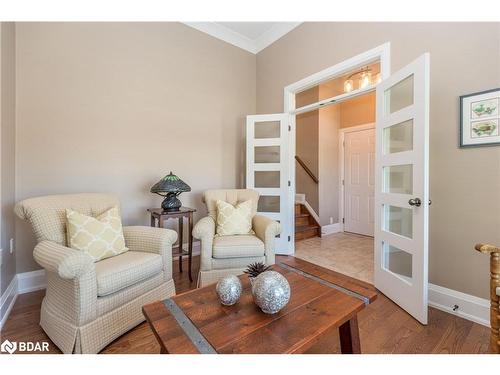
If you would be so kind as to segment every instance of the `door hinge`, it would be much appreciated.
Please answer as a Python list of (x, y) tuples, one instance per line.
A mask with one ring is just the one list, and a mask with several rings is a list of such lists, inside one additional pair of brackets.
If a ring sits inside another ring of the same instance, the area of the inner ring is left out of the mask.
[(344, 225), (345, 221), (345, 218), (342, 218), (342, 222)]
[(288, 242), (292, 241), (291, 240), (291, 236), (288, 236)]
[(288, 131), (291, 131), (291, 125), (288, 126)]
[(291, 185), (291, 181), (289, 179), (288, 184), (289, 188)]
[(345, 184), (343, 179), (342, 181), (342, 185), (344, 185)]

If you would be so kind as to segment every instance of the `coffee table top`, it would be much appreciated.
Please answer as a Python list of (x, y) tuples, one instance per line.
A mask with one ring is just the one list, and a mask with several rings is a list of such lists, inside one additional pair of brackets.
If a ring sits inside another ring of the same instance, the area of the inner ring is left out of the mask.
[(250, 284), (246, 275), (239, 276), (243, 286), (243, 292), (239, 301), (233, 306), (224, 306), (220, 304), (215, 289), (215, 284), (183, 293), (163, 301), (150, 304), (143, 307), (143, 311), (164, 353), (300, 353), (308, 349), (318, 337), (343, 324), (352, 318), (369, 303), (376, 299), (377, 293), (374, 286), (296, 258), (289, 258), (279, 264), (274, 265), (273, 269), (286, 277), (291, 287), (291, 297), (287, 306), (278, 313), (273, 315), (265, 314), (254, 304), (250, 290)]

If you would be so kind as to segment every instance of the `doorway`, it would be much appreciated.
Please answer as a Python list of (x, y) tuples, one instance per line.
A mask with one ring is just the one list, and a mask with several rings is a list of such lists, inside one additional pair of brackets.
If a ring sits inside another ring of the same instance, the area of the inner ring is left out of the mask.
[[(391, 76), (389, 67), (389, 43), (382, 45), (308, 77), (285, 88), (285, 112), (281, 114), (247, 116), (247, 188), (256, 188), (254, 176), (258, 169), (276, 172), (280, 172), (279, 185), (275, 188), (258, 188), (263, 193), (268, 193), (275, 201), (275, 214), (258, 208), (259, 213), (281, 219), (282, 231), (276, 253), (290, 255), (294, 253), (295, 247), (292, 238), (294, 231), (295, 160), (296, 150), (295, 127), (298, 114), (337, 104), (372, 91), (376, 91), (375, 200), (374, 207), (375, 224), (374, 237), (374, 285), (423, 324), (427, 324), (428, 265), (429, 187), (429, 129), (430, 57), (427, 52)], [(349, 72), (344, 81), (344, 92), (300, 107), (296, 106), (296, 94)], [(280, 162), (267, 166), (256, 162), (250, 154), (254, 154), (257, 146), (272, 145), (279, 145)], [(254, 130), (257, 122), (280, 121), (278, 137), (267, 141), (255, 142)], [(358, 88), (352, 88), (354, 70), (378, 60), (380, 61), (380, 80), (370, 81), (362, 69)]]
[[(296, 171), (295, 256), (366, 282), (374, 284), (374, 245), (373, 241), (374, 223), (373, 207), (374, 189), (375, 123), (375, 96), (373, 91), (360, 96), (296, 115)], [(315, 234), (313, 230), (316, 223), (320, 226), (321, 235)], [(378, 71), (378, 64), (372, 64), (371, 69), (375, 76)], [(320, 93), (325, 89), (320, 84), (318, 88)]]

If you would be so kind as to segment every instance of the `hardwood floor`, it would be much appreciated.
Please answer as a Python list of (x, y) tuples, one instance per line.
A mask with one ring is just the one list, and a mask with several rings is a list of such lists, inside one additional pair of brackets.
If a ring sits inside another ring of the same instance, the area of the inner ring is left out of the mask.
[[(432, 308), (429, 309), (429, 324), (425, 326), (421, 325), (408, 314), (383, 295), (380, 294), (377, 300), (358, 315), (362, 353), (489, 353), (489, 328), (480, 325)], [(61, 352), (50, 341), (38, 324), (41, 304), (45, 291), (36, 291), (19, 296), (2, 331), (0, 341), (7, 339), (14, 341), (49, 341), (50, 352), (55, 353)], [(160, 348), (147, 323), (142, 323), (107, 346), (101, 353), (119, 353), (124, 354), (147, 353), (159, 353)], [(339, 352), (338, 333), (334, 332), (328, 340), (317, 343), (309, 352), (326, 353)], [(187, 272), (180, 274), (178, 270), (178, 264), (174, 264), (174, 279), (178, 293), (196, 287), (196, 281), (189, 283)], [(193, 257), (193, 276), (199, 267), (199, 256)], [(186, 260), (184, 270), (188, 269)]]

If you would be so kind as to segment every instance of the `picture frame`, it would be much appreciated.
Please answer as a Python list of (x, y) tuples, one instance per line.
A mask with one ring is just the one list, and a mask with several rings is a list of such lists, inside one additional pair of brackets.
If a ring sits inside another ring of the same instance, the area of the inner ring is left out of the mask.
[(500, 88), (488, 90), (460, 96), (460, 148), (500, 145)]

